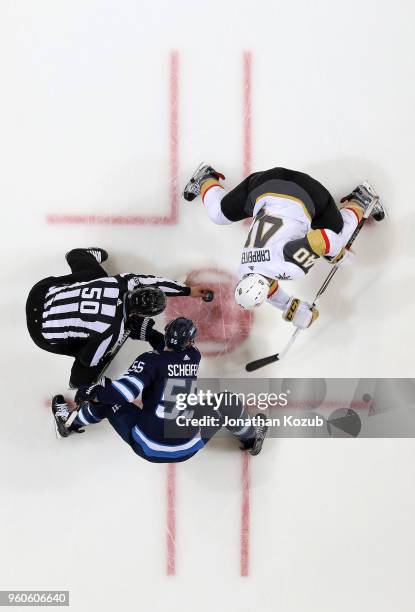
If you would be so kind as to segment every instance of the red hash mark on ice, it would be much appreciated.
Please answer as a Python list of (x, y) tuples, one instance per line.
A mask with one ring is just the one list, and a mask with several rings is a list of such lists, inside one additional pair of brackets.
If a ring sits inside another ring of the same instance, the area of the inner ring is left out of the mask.
[(170, 167), (170, 210), (168, 215), (141, 216), (139, 215), (103, 215), (81, 214), (48, 214), (45, 221), (50, 224), (83, 224), (106, 225), (175, 225), (178, 221), (179, 200), (178, 185), (178, 105), (179, 93), (178, 89), (179, 59), (178, 51), (173, 51), (170, 53), (169, 74), (169, 145)]

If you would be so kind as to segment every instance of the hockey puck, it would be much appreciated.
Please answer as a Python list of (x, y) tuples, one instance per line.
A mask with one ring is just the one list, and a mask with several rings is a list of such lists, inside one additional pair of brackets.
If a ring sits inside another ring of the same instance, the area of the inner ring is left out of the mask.
[(213, 301), (214, 297), (214, 292), (212, 291), (206, 291), (202, 298), (204, 302), (209, 302)]

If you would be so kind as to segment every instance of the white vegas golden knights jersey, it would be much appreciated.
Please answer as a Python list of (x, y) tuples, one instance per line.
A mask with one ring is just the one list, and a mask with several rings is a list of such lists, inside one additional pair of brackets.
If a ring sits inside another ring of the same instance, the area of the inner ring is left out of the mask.
[[(242, 254), (241, 263), (239, 267), (239, 276), (242, 277), (247, 274), (258, 273), (273, 279), (292, 279), (304, 276), (308, 267), (312, 266), (318, 258), (305, 249), (301, 249), (295, 253), (294, 258), (286, 258), (283, 251), (286, 244), (294, 240), (304, 238), (311, 228), (311, 217), (301, 200), (290, 196), (284, 196), (269, 194), (264, 194), (256, 203), (253, 213), (253, 220)], [(295, 261), (302, 265), (296, 265)]]

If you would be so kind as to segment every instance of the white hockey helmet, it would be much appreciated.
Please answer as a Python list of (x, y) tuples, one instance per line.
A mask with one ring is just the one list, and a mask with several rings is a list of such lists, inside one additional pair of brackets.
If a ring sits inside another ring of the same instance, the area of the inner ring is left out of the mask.
[(245, 309), (249, 310), (259, 306), (266, 300), (269, 290), (269, 281), (264, 276), (254, 273), (245, 276), (239, 281), (235, 289), (235, 300), (238, 305)]

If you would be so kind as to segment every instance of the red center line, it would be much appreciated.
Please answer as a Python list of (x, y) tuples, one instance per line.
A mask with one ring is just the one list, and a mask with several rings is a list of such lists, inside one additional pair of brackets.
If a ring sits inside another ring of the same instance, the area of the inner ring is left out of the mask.
[(178, 171), (179, 162), (178, 147), (178, 101), (179, 91), (178, 87), (179, 65), (179, 60), (178, 51), (172, 51), (170, 58), (170, 219), (170, 223), (174, 224), (178, 222), (179, 204)]
[[(243, 171), (244, 177), (250, 174), (251, 170), (252, 146), (252, 53), (246, 50), (243, 54)], [(246, 451), (242, 455), (242, 467), (241, 484), (242, 488), (241, 499), (241, 522), (240, 545), (240, 574), (243, 578), (249, 575), (250, 521), (250, 479), (249, 462), (250, 456)]]
[(168, 576), (174, 576), (176, 572), (176, 465), (173, 463), (167, 465), (167, 511), (166, 520), (167, 518), (166, 531), (167, 557), (166, 570)]
[(249, 175), (251, 171), (252, 143), (252, 70), (252, 53), (249, 51), (245, 51), (243, 55), (243, 176), (245, 177)]
[(46, 215), (46, 223), (51, 224), (69, 224), (76, 225), (80, 224), (109, 225), (177, 225), (179, 214), (178, 168), (178, 103), (179, 59), (178, 51), (175, 50), (170, 53), (169, 66), (169, 141), (170, 163), (170, 212), (166, 215), (150, 215), (152, 216), (113, 214), (104, 215), (96, 214), (59, 214), (51, 213)]
[(242, 452), (242, 469), (241, 484), (242, 488), (241, 507), (241, 523), (240, 546), (240, 574), (243, 578), (249, 575), (249, 547), (250, 525), (250, 472), (249, 468), (250, 462), (250, 456), (248, 452)]
[[(178, 223), (179, 196), (178, 179), (179, 156), (178, 151), (178, 97), (179, 93), (178, 88), (179, 58), (177, 51), (173, 51), (170, 56), (170, 78), (169, 82), (170, 88), (169, 125), (170, 177), (170, 215), (168, 223), (173, 224)], [(167, 464), (167, 505), (166, 528), (166, 549), (167, 555), (166, 570), (168, 576), (175, 576), (176, 570), (176, 468), (175, 464)]]

